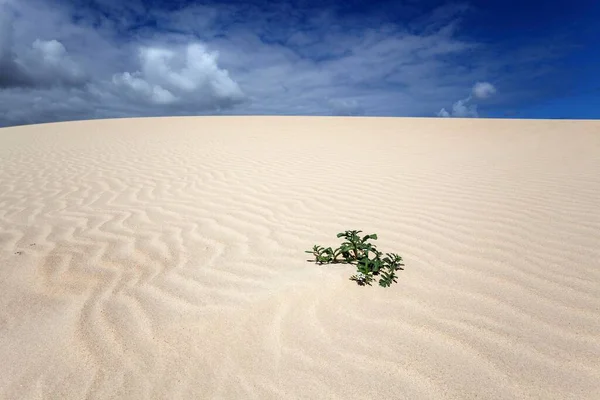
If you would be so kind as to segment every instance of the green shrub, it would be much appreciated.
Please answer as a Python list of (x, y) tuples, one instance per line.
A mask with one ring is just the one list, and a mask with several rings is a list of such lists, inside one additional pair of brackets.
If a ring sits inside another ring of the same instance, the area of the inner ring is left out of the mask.
[(379, 276), (379, 285), (383, 287), (388, 287), (393, 283), (397, 282), (397, 278), (396, 271), (404, 269), (402, 257), (394, 253), (388, 253), (382, 258), (383, 253), (377, 250), (375, 245), (366, 242), (370, 239), (377, 240), (377, 234), (366, 235), (361, 238), (358, 234), (362, 232), (354, 230), (338, 233), (336, 237), (345, 239), (341, 246), (335, 250), (330, 247), (326, 248), (316, 245), (312, 249), (304, 252), (314, 255), (316, 263), (320, 264), (329, 263), (345, 263), (355, 265), (358, 272), (349, 279), (355, 281), (362, 286), (367, 285), (371, 286), (372, 282)]

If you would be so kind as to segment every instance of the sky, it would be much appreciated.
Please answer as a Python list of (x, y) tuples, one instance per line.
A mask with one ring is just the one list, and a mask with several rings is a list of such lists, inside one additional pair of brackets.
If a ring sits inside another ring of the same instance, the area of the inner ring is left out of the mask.
[(199, 2), (183, 0), (0, 0), (0, 127), (84, 119), (192, 115), (276, 115), (509, 118), (578, 119), (599, 119), (600, 111), (600, 2), (596, 0), (501, 0), (440, 1), (436, 0), (368, 0), (215, 1)]

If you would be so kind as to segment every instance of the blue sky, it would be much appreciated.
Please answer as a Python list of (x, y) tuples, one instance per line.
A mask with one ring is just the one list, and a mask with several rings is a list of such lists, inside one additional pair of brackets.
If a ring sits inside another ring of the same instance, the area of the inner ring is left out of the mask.
[(600, 2), (589, 0), (454, 1), (414, 0), (380, 1), (221, 1), (217, 2), (116, 0), (0, 0), (0, 126), (86, 119), (178, 115), (353, 115), (415, 117), (548, 118), (593, 119), (600, 118)]

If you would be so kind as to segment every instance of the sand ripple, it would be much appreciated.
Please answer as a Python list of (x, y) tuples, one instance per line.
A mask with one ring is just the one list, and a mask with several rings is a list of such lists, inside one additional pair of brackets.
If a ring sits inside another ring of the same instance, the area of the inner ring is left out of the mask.
[[(175, 118), (86, 121), (0, 129), (0, 389), (1, 399), (215, 398), (442, 399), (598, 399), (600, 383), (600, 122), (590, 121), (447, 120), (372, 118), (231, 117), (227, 118)], [(348, 228), (379, 233), (378, 248), (402, 254), (408, 266), (392, 289), (359, 288), (347, 279), (352, 270), (345, 266), (319, 266), (306, 262), (305, 250), (317, 244), (337, 245), (335, 234)]]

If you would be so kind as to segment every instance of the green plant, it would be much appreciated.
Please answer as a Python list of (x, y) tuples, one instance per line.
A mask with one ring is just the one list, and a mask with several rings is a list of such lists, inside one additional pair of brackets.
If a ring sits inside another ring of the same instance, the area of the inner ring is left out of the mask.
[(376, 277), (379, 277), (379, 285), (383, 287), (388, 287), (397, 282), (397, 278), (396, 271), (404, 269), (402, 257), (395, 253), (388, 253), (382, 258), (383, 253), (377, 250), (375, 245), (366, 242), (371, 239), (377, 240), (377, 234), (372, 234), (361, 237), (358, 235), (363, 231), (351, 230), (336, 234), (338, 238), (344, 238), (345, 240), (340, 247), (334, 250), (330, 247), (325, 248), (321, 246), (315, 245), (312, 250), (304, 251), (315, 256), (315, 262), (319, 264), (330, 263), (345, 263), (355, 265), (358, 272), (349, 279), (355, 281), (362, 286), (367, 285), (371, 286)]

